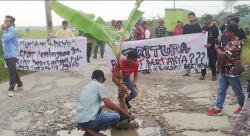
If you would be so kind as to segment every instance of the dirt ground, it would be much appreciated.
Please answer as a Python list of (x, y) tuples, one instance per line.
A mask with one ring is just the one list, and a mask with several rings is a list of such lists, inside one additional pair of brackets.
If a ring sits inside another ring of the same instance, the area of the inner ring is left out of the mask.
[[(205, 81), (198, 81), (199, 74), (193, 74), (189, 77), (183, 77), (181, 71), (163, 71), (161, 72), (155, 72), (148, 74), (140, 74), (139, 95), (132, 103), (133, 108), (131, 110), (136, 116), (137, 120), (140, 124), (140, 128), (135, 130), (127, 130), (120, 131), (112, 129), (105, 132), (108, 136), (166, 136), (170, 135), (177, 136), (227, 136), (235, 116), (232, 111), (237, 107), (237, 103), (230, 87), (223, 112), (225, 116), (215, 117), (208, 117), (206, 114), (207, 110), (214, 104), (216, 95), (216, 89), (217, 83), (210, 80), (211, 77), (209, 73)], [(82, 89), (90, 80), (91, 72), (96, 69), (100, 69), (105, 72), (107, 79), (106, 86), (109, 92), (109, 96), (115, 101), (117, 101), (117, 88), (112, 82), (110, 73), (105, 60), (93, 60), (87, 67), (82, 70), (73, 70), (69, 72), (39, 72), (26, 76), (22, 77), (24, 84), (24, 90), (16, 90), (15, 96), (12, 98), (7, 97), (8, 83), (0, 84), (0, 115), (0, 136), (55, 136), (59, 135), (64, 136), (82, 136), (85, 132), (77, 130), (73, 118), (76, 106)], [(242, 136), (250, 136), (250, 122), (242, 132)], [(245, 85), (243, 90), (246, 90)]]

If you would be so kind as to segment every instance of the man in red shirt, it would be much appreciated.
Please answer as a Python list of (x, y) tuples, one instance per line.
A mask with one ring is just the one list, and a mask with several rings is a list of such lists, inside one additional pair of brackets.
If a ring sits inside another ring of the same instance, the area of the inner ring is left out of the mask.
[(177, 21), (177, 26), (176, 24), (175, 30), (173, 34), (174, 36), (178, 35), (182, 35), (183, 33), (183, 22), (179, 21)]
[[(139, 65), (137, 61), (138, 55), (136, 51), (132, 51), (128, 53), (127, 58), (128, 59), (124, 59), (120, 60), (120, 65), (122, 73), (123, 79), (123, 83), (122, 85), (119, 81), (119, 75), (118, 66), (116, 63), (114, 70), (113, 69), (112, 79), (115, 84), (119, 87), (122, 87), (122, 89), (126, 90), (126, 94), (128, 92), (128, 88), (130, 90), (130, 94), (125, 98), (125, 102), (128, 108), (131, 108), (131, 106), (129, 102), (137, 96), (138, 94), (137, 88), (138, 74)], [(133, 81), (130, 77), (133, 72), (134, 76)]]
[(140, 22), (136, 23), (134, 33), (134, 40), (141, 40), (145, 39), (144, 34), (144, 29), (142, 28), (140, 23), (138, 23)]

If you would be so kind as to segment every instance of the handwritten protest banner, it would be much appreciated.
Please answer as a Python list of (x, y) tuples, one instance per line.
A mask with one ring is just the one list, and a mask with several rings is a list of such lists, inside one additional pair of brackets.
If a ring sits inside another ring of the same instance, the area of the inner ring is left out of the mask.
[(87, 64), (86, 59), (86, 55), (87, 41), (85, 37), (77, 37), (75, 38), (65, 38), (61, 39), (57, 38), (48, 40), (46, 39), (19, 39), (19, 52), (18, 59), (17, 68), (21, 70), (41, 71), (56, 70), (68, 70), (70, 69), (83, 67)]
[[(139, 56), (138, 60), (139, 64), (139, 70), (159, 71), (166, 70), (184, 70), (188, 68), (195, 69), (203, 69), (207, 67), (207, 50), (204, 46), (207, 42), (207, 33), (198, 33), (196, 34), (191, 34), (176, 36), (167, 37), (161, 38), (149, 39), (145, 40), (133, 41), (124, 42), (122, 52), (122, 57), (124, 57), (132, 50), (136, 50)], [(110, 68), (113, 69), (116, 62), (115, 57), (110, 47), (106, 47), (107, 57), (108, 63)]]

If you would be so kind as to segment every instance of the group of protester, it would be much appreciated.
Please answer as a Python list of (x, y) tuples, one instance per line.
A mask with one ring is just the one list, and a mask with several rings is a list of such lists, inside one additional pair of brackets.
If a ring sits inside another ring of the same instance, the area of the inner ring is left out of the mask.
[[(230, 133), (230, 136), (239, 136), (241, 131), (250, 115), (250, 93), (249, 94), (246, 100), (241, 84), (241, 74), (244, 70), (241, 63), (241, 57), (242, 49), (246, 36), (243, 30), (238, 27), (239, 17), (229, 16), (228, 15), (226, 23), (219, 28), (214, 22), (211, 15), (207, 15), (203, 18), (205, 23), (203, 27), (196, 21), (195, 14), (192, 12), (188, 14), (189, 24), (182, 25), (183, 23), (179, 21), (174, 35), (197, 33), (204, 31), (208, 32), (208, 43), (204, 46), (207, 48), (209, 63), (212, 73), (212, 79), (214, 82), (217, 78), (217, 74), (216, 65), (220, 65), (221, 73), (219, 77), (216, 105), (210, 109), (207, 114), (210, 116), (215, 116), (222, 115), (222, 111), (228, 87), (231, 85), (239, 103), (239, 107), (233, 113), (239, 114)], [(92, 74), (92, 80), (83, 90), (80, 97), (80, 102), (77, 107), (75, 119), (79, 126), (86, 130), (86, 135), (98, 136), (102, 134), (99, 131), (114, 125), (120, 121), (122, 116), (128, 117), (128, 110), (121, 107), (110, 100), (107, 95), (107, 91), (103, 84), (106, 79), (102, 70), (95, 70)], [(112, 74), (112, 80), (120, 89), (125, 90), (127, 95), (125, 99), (126, 106), (130, 108), (132, 107), (130, 101), (138, 95), (138, 68), (139, 66), (137, 61), (138, 55), (136, 51), (131, 51), (128, 54), (126, 59), (122, 59), (115, 67)], [(14, 94), (14, 90), (16, 83), (18, 87), (24, 87), (17, 72), (16, 67), (18, 52), (18, 44), (17, 33), (15, 29), (15, 18), (11, 16), (6, 16), (4, 22), (1, 28), (4, 32), (3, 34), (4, 56), (10, 75), (10, 82), (9, 95), (11, 98)], [(133, 40), (140, 40), (150, 38), (150, 32), (145, 21), (140, 23), (137, 23), (133, 32)], [(59, 38), (65, 38), (74, 37), (74, 33), (68, 28), (68, 22), (63, 20), (62, 24), (63, 28), (57, 32), (55, 36), (51, 36), (50, 38), (58, 37)], [(164, 21), (160, 19), (159, 25), (155, 30), (155, 34), (157, 38), (167, 36), (167, 29), (164, 25)], [(123, 32), (122, 27), (122, 21), (112, 21), (112, 28), (119, 32)], [(102, 102), (109, 108), (119, 113), (114, 113), (102, 112)], [(206, 69), (202, 69), (200, 80), (205, 80)], [(250, 90), (250, 75), (248, 78), (248, 93)], [(123, 78), (123, 82), (120, 82), (120, 75), (119, 68), (121, 69), (121, 73)], [(190, 75), (191, 67), (186, 72), (186, 76)], [(88, 47), (91, 46), (92, 42), (88, 42)], [(133, 79), (131, 79), (131, 74), (135, 75)], [(104, 57), (102, 53), (100, 57)]]
[[(193, 33), (208, 32), (208, 42), (205, 46), (207, 50), (209, 62), (209, 66), (212, 72), (212, 81), (217, 80), (217, 74), (216, 65), (220, 65), (220, 73), (218, 85), (217, 96), (216, 104), (208, 111), (207, 115), (211, 116), (215, 116), (222, 115), (222, 111), (228, 87), (231, 85), (239, 103), (239, 107), (233, 112), (239, 115), (234, 123), (233, 127), (230, 132), (230, 136), (240, 136), (240, 131), (244, 126), (250, 116), (250, 77), (248, 77), (248, 90), (249, 94), (247, 99), (245, 101), (245, 96), (241, 84), (241, 74), (244, 70), (241, 63), (241, 57), (242, 49), (246, 36), (243, 30), (239, 28), (238, 24), (239, 22), (239, 17), (229, 16), (228, 15), (226, 23), (219, 28), (215, 23), (211, 15), (206, 15), (204, 18), (204, 26), (202, 27), (196, 20), (195, 14), (192, 12), (188, 14), (189, 24), (183, 25), (183, 23), (179, 21), (175, 31), (173, 35), (189, 34)], [(123, 78), (125, 84), (124, 88), (128, 88), (130, 90), (130, 94), (125, 99), (127, 107), (131, 108), (129, 101), (134, 98), (138, 95), (137, 89), (138, 71), (138, 64), (136, 60), (137, 52), (131, 52), (127, 57), (127, 59), (121, 60), (121, 67)], [(139, 23), (136, 24), (134, 32), (134, 38), (137, 40), (142, 40), (145, 36), (144, 29), (148, 27), (143, 28), (144, 22), (142, 22), (140, 26)], [(163, 25), (164, 22), (161, 20), (158, 27), (155, 29), (156, 37), (163, 37), (167, 36), (167, 29)], [(113, 72), (113, 80), (117, 86), (122, 86), (118, 80), (117, 75), (117, 65)], [(206, 73), (206, 69), (202, 69), (200, 80), (204, 80)], [(191, 72), (191, 67), (186, 72), (185, 76), (189, 76)], [(134, 72), (134, 80), (130, 80), (130, 75)], [(117, 119), (118, 114), (113, 116), (113, 121)], [(99, 116), (98, 110), (96, 108), (96, 116)], [(82, 105), (78, 110), (87, 107)], [(84, 127), (90, 128), (87, 122)], [(118, 122), (106, 121), (114, 124)], [(102, 96), (97, 93), (96, 95), (100, 98)], [(84, 90), (82, 94), (86, 95)], [(96, 119), (94, 120), (97, 122), (100, 120)], [(83, 110), (87, 112), (87, 109)]]
[[(249, 92), (247, 99), (245, 101), (245, 95), (241, 85), (241, 74), (244, 70), (241, 61), (242, 48), (246, 39), (245, 31), (239, 27), (239, 18), (231, 15), (226, 18), (226, 23), (219, 28), (213, 20), (212, 15), (206, 15), (204, 18), (205, 25), (202, 27), (195, 21), (195, 13), (189, 13), (188, 16), (190, 23), (183, 26), (179, 21), (174, 34), (179, 35), (183, 32), (183, 34), (196, 33), (204, 31), (208, 32), (208, 42), (205, 46), (207, 49), (209, 64), (212, 74), (212, 81), (216, 81), (217, 77), (216, 64), (220, 70), (220, 74), (218, 84), (216, 104), (208, 111), (207, 115), (212, 116), (219, 116), (223, 114), (222, 111), (226, 96), (229, 85), (231, 85), (236, 96), (238, 101), (239, 107), (233, 112), (236, 114), (240, 114), (235, 121), (232, 130), (231, 128), (230, 136), (240, 136), (240, 131), (244, 126), (250, 116), (250, 77), (248, 77), (248, 87), (247, 91)], [(205, 80), (206, 69), (202, 69), (200, 80)], [(189, 76), (192, 71), (188, 68), (185, 75)]]

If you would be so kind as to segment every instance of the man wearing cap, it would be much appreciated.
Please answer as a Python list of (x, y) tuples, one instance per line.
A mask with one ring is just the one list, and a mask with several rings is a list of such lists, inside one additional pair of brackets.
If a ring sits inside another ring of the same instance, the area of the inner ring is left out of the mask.
[[(109, 99), (107, 95), (107, 91), (104, 85), (102, 84), (104, 83), (106, 79), (105, 79), (103, 71), (99, 70), (95, 70), (92, 74), (92, 81), (84, 87), (80, 97), (80, 102), (77, 107), (75, 117), (75, 121), (77, 122), (78, 126), (82, 128), (86, 131), (85, 135), (97, 136), (101, 136), (102, 134), (98, 132), (104, 129), (106, 129), (113, 125), (114, 125), (120, 121), (120, 117), (119, 113), (121, 114), (127, 116), (127, 112), (124, 109), (117, 105)], [(118, 113), (112, 112), (102, 112), (102, 107), (101, 103), (103, 102), (105, 106), (117, 112), (119, 112)]]
[[(207, 48), (207, 53), (209, 61), (209, 66), (212, 72), (212, 81), (216, 81), (217, 80), (216, 73), (217, 72), (216, 70), (217, 56), (218, 58), (217, 52), (215, 47), (216, 41), (219, 35), (219, 30), (217, 26), (213, 23), (213, 20), (211, 15), (205, 15), (204, 20), (205, 20), (205, 24), (203, 28), (202, 29), (203, 32), (207, 32), (208, 34), (207, 45), (206, 43), (205, 48)], [(200, 80), (204, 80), (205, 78), (206, 73), (206, 69), (202, 69), (204, 70), (201, 70), (201, 75)]]
[[(130, 94), (125, 98), (125, 102), (128, 108), (131, 108), (131, 106), (129, 102), (133, 99), (138, 95), (138, 93), (137, 89), (138, 89), (137, 85), (138, 77), (138, 73), (139, 65), (137, 61), (138, 55), (136, 51), (131, 51), (127, 54), (127, 58), (120, 61), (120, 66), (122, 73), (124, 84), (120, 84), (119, 80), (119, 76), (118, 65), (116, 64), (113, 71), (112, 78), (113, 82), (119, 87), (123, 87), (122, 90), (125, 90), (127, 93), (129, 88), (130, 91)], [(132, 72), (134, 75), (133, 81), (130, 76), (131, 76)]]

